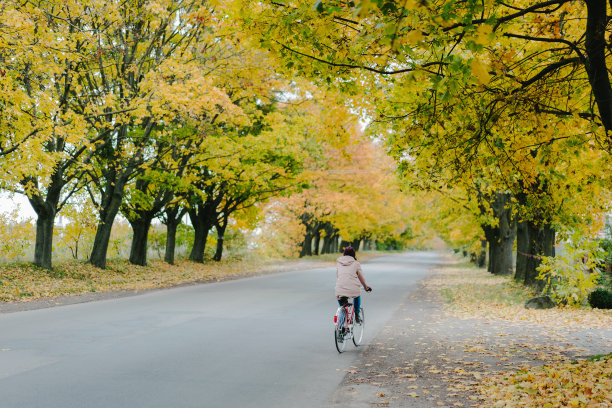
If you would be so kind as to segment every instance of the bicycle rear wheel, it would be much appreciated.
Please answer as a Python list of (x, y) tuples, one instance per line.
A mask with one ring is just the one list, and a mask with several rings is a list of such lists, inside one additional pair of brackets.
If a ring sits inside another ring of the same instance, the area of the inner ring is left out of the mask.
[(365, 321), (364, 314), (364, 308), (362, 307), (360, 312), (361, 322), (359, 323), (355, 322), (353, 326), (353, 335), (352, 339), (355, 346), (359, 346), (361, 344), (363, 337)]
[(339, 353), (343, 352), (346, 346), (346, 342), (344, 330), (345, 325), (345, 321), (344, 321), (346, 317), (343, 308), (339, 308), (336, 314), (336, 323), (334, 333), (335, 342), (336, 348)]

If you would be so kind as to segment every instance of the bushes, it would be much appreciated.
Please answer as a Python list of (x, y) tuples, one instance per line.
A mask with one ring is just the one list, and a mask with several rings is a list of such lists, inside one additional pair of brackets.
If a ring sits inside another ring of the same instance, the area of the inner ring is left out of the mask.
[(612, 309), (612, 291), (600, 288), (590, 293), (588, 299), (589, 303), (593, 308), (606, 309)]
[(544, 281), (545, 285), (544, 293), (548, 294), (556, 303), (572, 305), (580, 305), (586, 303), (589, 293), (598, 285), (601, 275), (598, 267), (601, 263), (602, 251), (596, 242), (575, 235), (573, 242), (567, 245), (566, 252), (555, 257), (544, 257), (541, 265), (537, 268), (539, 272), (537, 279)]

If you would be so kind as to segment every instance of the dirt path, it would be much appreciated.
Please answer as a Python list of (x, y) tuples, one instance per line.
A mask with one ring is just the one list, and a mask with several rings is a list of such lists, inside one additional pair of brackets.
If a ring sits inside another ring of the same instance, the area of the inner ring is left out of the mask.
[[(422, 284), (419, 290), (407, 298), (382, 332), (370, 342), (358, 363), (348, 372), (342, 385), (327, 406), (336, 408), (345, 407), (353, 408), (382, 406), (403, 407), (463, 407), (480, 406), (483, 402), (476, 389), (481, 379), (491, 374), (516, 370), (520, 367), (530, 366), (612, 352), (612, 329), (573, 330), (560, 328), (552, 329), (527, 322), (511, 322), (498, 319), (462, 319), (445, 312), (442, 300), (436, 291)], [(434, 272), (429, 279), (439, 278)]]

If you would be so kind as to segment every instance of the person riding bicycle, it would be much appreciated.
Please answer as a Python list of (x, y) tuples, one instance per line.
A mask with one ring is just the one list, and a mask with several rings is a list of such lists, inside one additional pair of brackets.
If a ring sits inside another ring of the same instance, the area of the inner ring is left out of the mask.
[(341, 307), (343, 305), (340, 298), (354, 298), (354, 307), (357, 324), (361, 322), (360, 307), (360, 283), (368, 293), (373, 289), (366, 283), (360, 263), (356, 259), (354, 247), (348, 246), (343, 250), (343, 255), (337, 259), (337, 277), (335, 290), (335, 294)]

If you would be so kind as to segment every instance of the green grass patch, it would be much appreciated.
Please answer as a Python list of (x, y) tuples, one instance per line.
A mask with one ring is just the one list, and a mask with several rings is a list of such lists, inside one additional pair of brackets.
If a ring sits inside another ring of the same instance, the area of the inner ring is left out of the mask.
[(533, 290), (514, 281), (511, 276), (501, 276), (493, 275), (488, 272), (469, 263), (460, 263), (443, 269), (444, 280), (440, 288), (440, 293), (447, 302), (453, 304), (467, 304), (516, 305), (523, 304), (525, 300), (533, 296)]
[(612, 357), (612, 353), (607, 353), (609, 354), (601, 354), (592, 356), (587, 359), (589, 361), (600, 361), (603, 359), (611, 359)]

